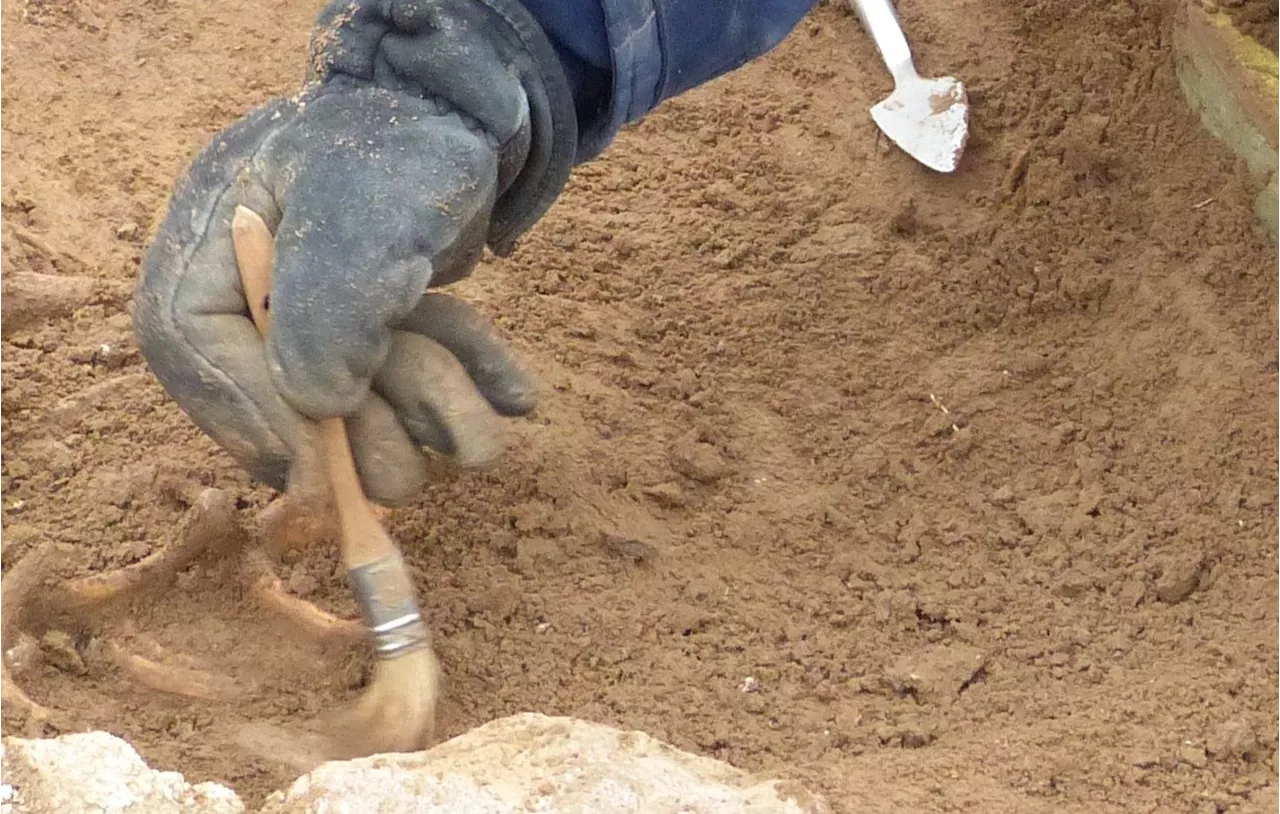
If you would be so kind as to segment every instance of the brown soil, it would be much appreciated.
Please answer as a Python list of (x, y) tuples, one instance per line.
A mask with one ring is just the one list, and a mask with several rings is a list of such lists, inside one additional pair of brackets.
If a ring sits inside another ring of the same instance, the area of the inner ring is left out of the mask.
[[(891, 89), (873, 48), (843, 4), (820, 7), (774, 55), (663, 107), (575, 177), (566, 195), (512, 260), (488, 263), (462, 289), (497, 317), (542, 377), (543, 402), (497, 470), (439, 483), (391, 524), (415, 568), (449, 681), (444, 736), (527, 709), (642, 729), (680, 747), (807, 784), (846, 811), (1274, 811), (1277, 767), (1277, 253), (1250, 220), (1251, 191), (1230, 155), (1203, 133), (1178, 98), (1161, 4), (1079, 0), (902, 2), (923, 72), (960, 74), (972, 87), (973, 136), (960, 173), (944, 177), (923, 170), (879, 139), (865, 110)], [(77, 545), (85, 571), (131, 563), (169, 540), (183, 515), (183, 484), (218, 485), (237, 497), (246, 520), (269, 499), (189, 424), (145, 369), (128, 334), (131, 281), (175, 174), (214, 131), (299, 79), (314, 3), (16, 0), (4, 4), (4, 279), (33, 271), (68, 276), (68, 288), (6, 308), (3, 387), (5, 571), (47, 538)], [(194, 656), (256, 689), (240, 703), (201, 702), (148, 693), (100, 662), (86, 639), (57, 643), (19, 678), (35, 698), (62, 713), (46, 730), (101, 728), (126, 736), (156, 766), (231, 784), (254, 801), (292, 772), (241, 747), (236, 731), (244, 722), (301, 720), (354, 694), (361, 661), (312, 651), (266, 624), (212, 568), (198, 567), (167, 597), (132, 609), (133, 636)], [(353, 609), (333, 552), (313, 551), (284, 575), (297, 592), (345, 614)]]
[(1277, 50), (1280, 33), (1280, 3), (1275, 0), (1221, 0), (1221, 6), (1237, 27), (1244, 33), (1251, 36), (1274, 52)]

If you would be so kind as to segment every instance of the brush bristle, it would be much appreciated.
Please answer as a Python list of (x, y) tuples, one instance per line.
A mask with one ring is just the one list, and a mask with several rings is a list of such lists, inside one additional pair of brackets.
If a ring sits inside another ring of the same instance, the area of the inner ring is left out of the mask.
[(441, 673), (438, 662), (431, 648), (425, 648), (390, 659), (376, 662), (373, 676), (365, 693), (351, 709), (340, 714), (330, 728), (335, 758), (349, 759), (383, 753), (419, 751), (427, 746), (434, 734), (436, 708), (439, 696)]

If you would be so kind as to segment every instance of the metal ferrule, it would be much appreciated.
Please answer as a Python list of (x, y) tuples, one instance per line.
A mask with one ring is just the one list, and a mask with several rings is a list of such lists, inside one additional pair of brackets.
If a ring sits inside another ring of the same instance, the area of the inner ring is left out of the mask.
[(400, 581), (397, 577), (404, 565), (396, 558), (387, 558), (348, 570), (348, 575), (356, 599), (361, 609), (366, 625), (370, 632), (375, 653), (379, 659), (390, 659), (429, 646), (430, 636), (411, 592), (394, 588)]
[(379, 659), (389, 659), (421, 648), (429, 645), (429, 634), (425, 624), (420, 615), (416, 611), (380, 625), (370, 627), (375, 651)]

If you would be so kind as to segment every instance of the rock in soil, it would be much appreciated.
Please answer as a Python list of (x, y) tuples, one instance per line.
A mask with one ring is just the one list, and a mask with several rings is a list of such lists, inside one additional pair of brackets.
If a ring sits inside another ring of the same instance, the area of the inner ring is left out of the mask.
[(179, 814), (186, 811), (204, 814), (240, 814), (246, 810), (235, 792), (214, 783), (188, 784), (181, 774), (151, 770), (128, 743), (103, 731), (41, 739), (5, 738), (1, 747), (4, 785), (0, 789), (5, 814), (113, 814), (136, 812), (148, 814)]
[[(629, 812), (659, 814), (690, 811), (749, 812), (756, 814), (829, 814), (826, 801), (790, 784), (761, 780), (720, 761), (683, 752), (640, 732), (627, 732), (584, 721), (529, 713), (496, 720), (426, 751), (326, 763), (269, 796), (258, 814), (320, 814), (324, 812), (383, 812), (389, 814), (465, 812), (491, 814), (537, 811)], [(151, 770), (128, 743), (103, 731), (36, 740), (8, 738), (3, 741), (4, 786), (0, 793), (4, 814), (179, 814), (239, 814), (247, 810), (234, 791), (213, 783), (188, 784), (181, 774)]]
[(88, 672), (87, 668), (70, 635), (64, 631), (52, 630), (45, 633), (41, 640), (44, 659), (58, 669), (76, 675), (83, 675)]
[(409, 755), (389, 755), (325, 764), (268, 798), (260, 814), (318, 814), (330, 811), (429, 812), (472, 812), (479, 814), (532, 811), (587, 812), (629, 811), (654, 814), (693, 811), (823, 814), (831, 810), (825, 800), (773, 780), (762, 781), (720, 761), (683, 752), (640, 732), (627, 732), (580, 720), (527, 713), (493, 721), (425, 752)]

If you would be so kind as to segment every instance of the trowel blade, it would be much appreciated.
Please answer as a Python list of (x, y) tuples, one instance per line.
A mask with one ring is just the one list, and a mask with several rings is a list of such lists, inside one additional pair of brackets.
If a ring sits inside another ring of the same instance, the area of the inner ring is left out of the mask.
[(871, 108), (872, 118), (884, 133), (903, 150), (924, 165), (939, 172), (948, 173), (955, 170), (966, 145), (968, 134), (968, 97), (963, 84), (957, 79), (945, 77), (937, 79), (910, 79), (899, 84), (888, 98)]

